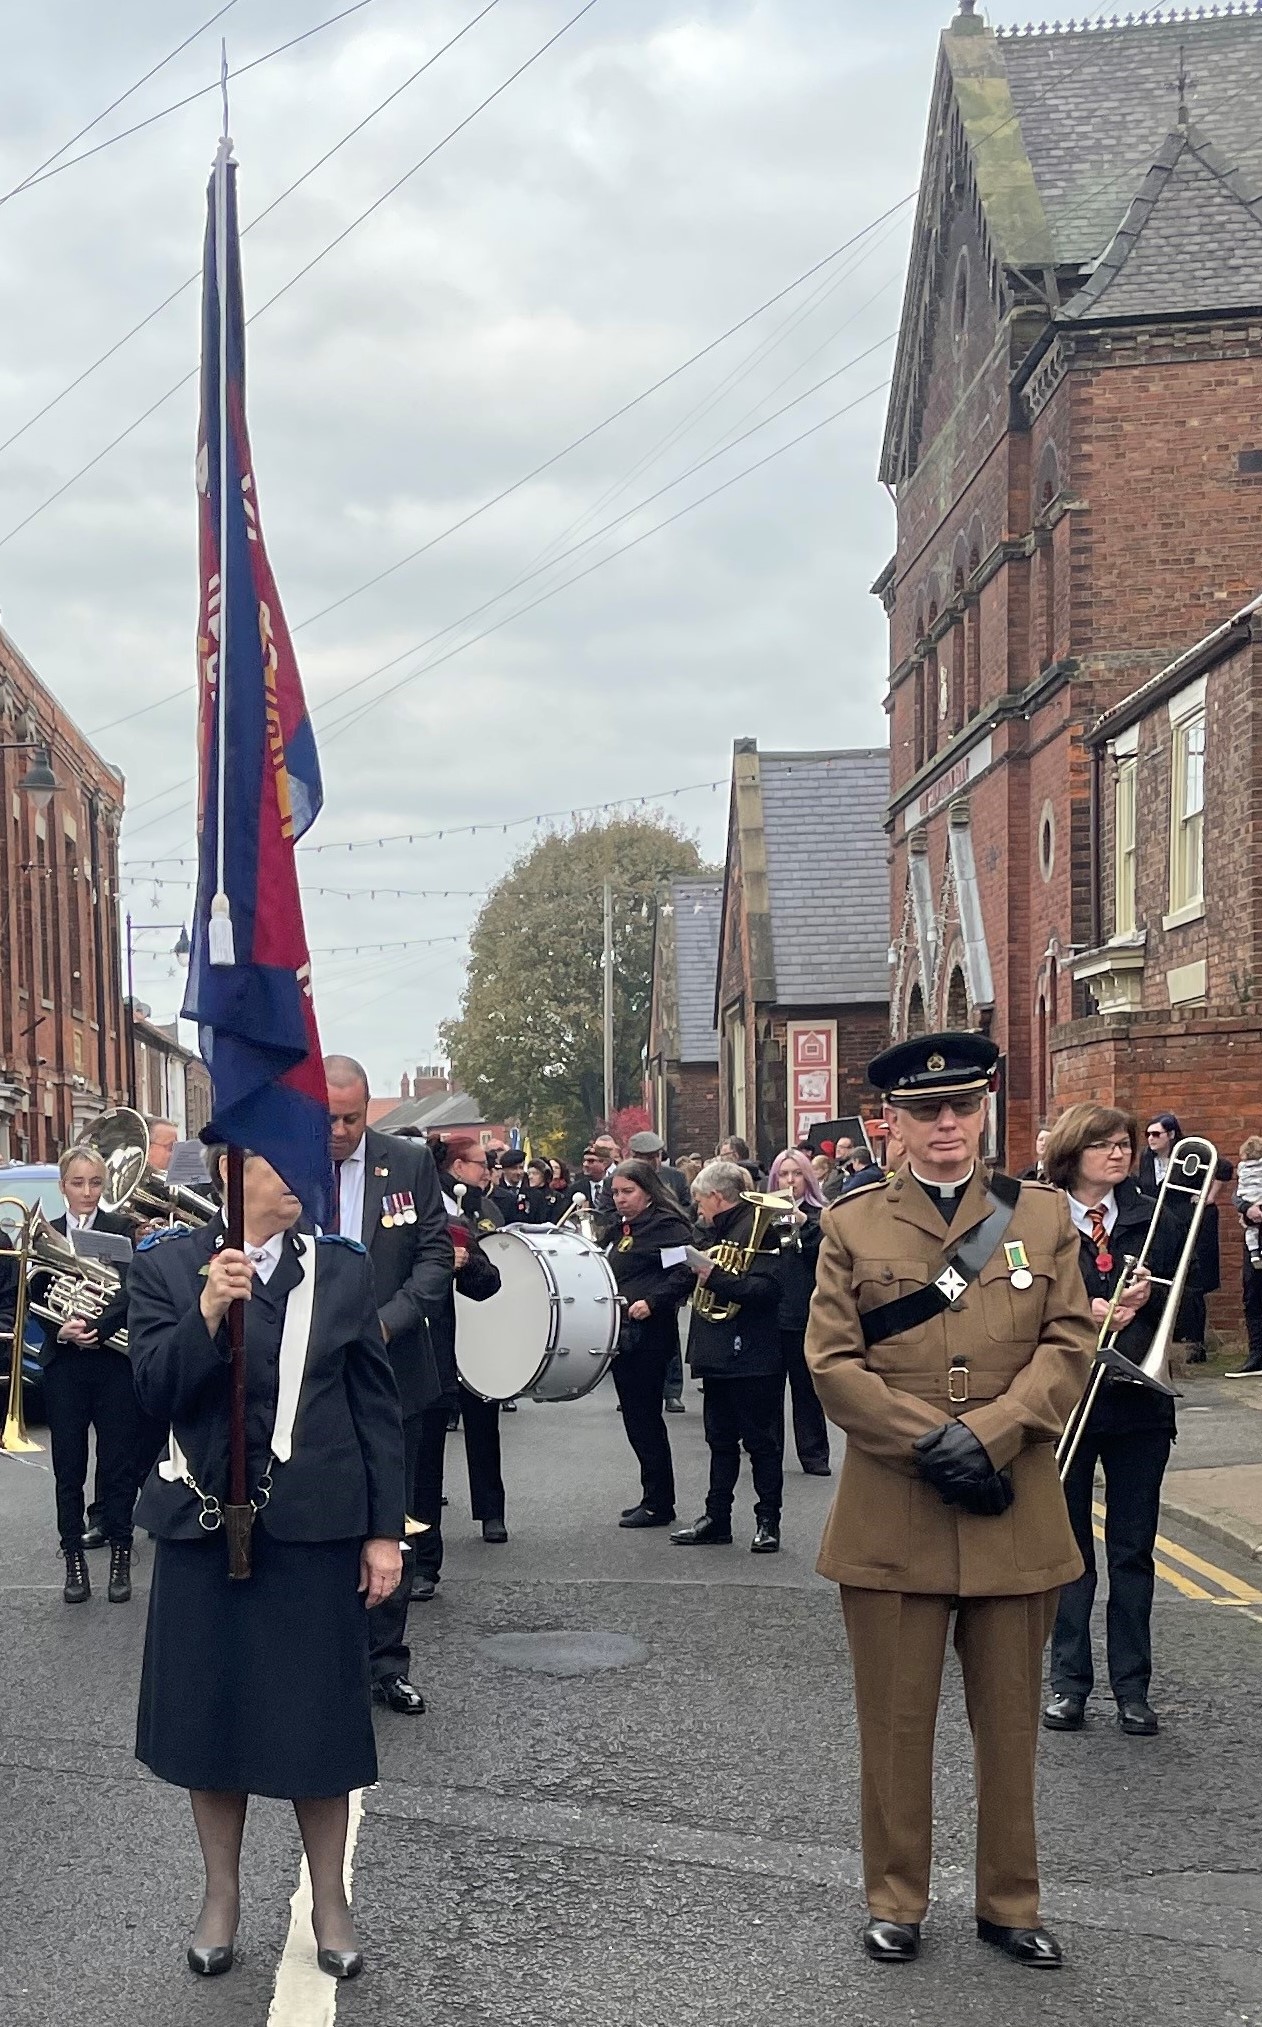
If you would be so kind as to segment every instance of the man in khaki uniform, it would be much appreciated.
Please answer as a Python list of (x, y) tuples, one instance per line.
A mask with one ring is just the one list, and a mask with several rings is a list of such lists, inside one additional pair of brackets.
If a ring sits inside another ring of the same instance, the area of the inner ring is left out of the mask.
[(985, 1177), (978, 1157), (997, 1047), (978, 1033), (921, 1036), (883, 1052), (868, 1069), (908, 1157), (896, 1173), (844, 1197), (826, 1211), (805, 1356), (826, 1414), (848, 1434), (845, 1459), (816, 1567), (839, 1585), (854, 1670), (862, 1768), (862, 1834), (869, 1919), (864, 1946), (879, 1961), (915, 1957), (929, 1890), (934, 1732), (950, 1614), (974, 1738), (977, 1797), (977, 1934), (1026, 1965), (1059, 1965), (1060, 1945), (1040, 1924), (1033, 1796), (1043, 1651), (1054, 1619), (1058, 1590), (1082, 1568), (1058, 1479), (1053, 1445), (1087, 1378), (1095, 1340), (1078, 1261), (1078, 1241), (1060, 1193), (1040, 1184)]

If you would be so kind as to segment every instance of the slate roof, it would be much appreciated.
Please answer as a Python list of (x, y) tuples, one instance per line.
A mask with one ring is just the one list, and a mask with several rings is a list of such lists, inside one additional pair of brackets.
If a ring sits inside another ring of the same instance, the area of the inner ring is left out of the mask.
[(671, 879), (678, 1019), (678, 1061), (712, 1063), (718, 1062), (718, 1037), (714, 1024), (715, 986), (719, 957), (723, 883), (721, 875), (697, 878), (680, 876)]
[(1262, 83), (1262, 13), (1163, 20), (1030, 34), (999, 30), (997, 38), (1022, 138), (1046, 215), (1057, 264), (1089, 266), (1103, 254), (1177, 116), (1175, 86), (1183, 46), (1189, 79), (1188, 102), (1191, 119), (1250, 183), (1254, 194), (1262, 188), (1262, 126), (1257, 109)]
[(889, 753), (885, 747), (813, 753), (760, 753), (759, 760), (777, 1005), (881, 1003), (888, 999), (889, 889), (884, 824), (889, 782)]
[(1193, 128), (1169, 132), (1110, 245), (1085, 285), (1061, 312), (1062, 319), (1124, 318), (1175, 310), (1194, 311), (1262, 305), (1262, 196)]
[(403, 1127), (419, 1127), (427, 1130), (452, 1127), (477, 1126), (486, 1124), (476, 1100), (464, 1092), (445, 1093), (439, 1092), (420, 1099), (402, 1100), (389, 1112), (375, 1122), (375, 1131), (396, 1132)]

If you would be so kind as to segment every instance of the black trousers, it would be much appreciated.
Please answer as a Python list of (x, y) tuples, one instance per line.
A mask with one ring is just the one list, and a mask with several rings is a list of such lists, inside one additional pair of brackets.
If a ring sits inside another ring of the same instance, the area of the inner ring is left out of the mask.
[(1255, 1269), (1251, 1263), (1251, 1257), (1246, 1249), (1243, 1266), (1243, 1306), (1248, 1345), (1245, 1369), (1253, 1371), (1262, 1370), (1262, 1269)]
[[(137, 1401), (136, 1416), (136, 1436), (133, 1453), (133, 1471), (136, 1497), (144, 1486), (153, 1467), (167, 1449), (170, 1435), (169, 1422), (145, 1413)], [(89, 1526), (103, 1526), (103, 1498), (101, 1462), (98, 1454), (93, 1499), (86, 1512)]]
[(734, 1493), (739, 1476), (741, 1444), (749, 1454), (755, 1493), (755, 1513), (758, 1520), (779, 1524), (783, 1494), (784, 1374), (780, 1373), (742, 1378), (704, 1376), (704, 1431), (711, 1454), (710, 1483), (706, 1501), (707, 1514), (726, 1525), (730, 1523)]
[(423, 1413), (411, 1512), (429, 1525), (429, 1532), (415, 1539), (416, 1568), (436, 1575), (442, 1566), (444, 1548), (441, 1524), (446, 1442), (451, 1411), (458, 1406), (463, 1427), (465, 1455), (472, 1516), (477, 1522), (505, 1519), (505, 1491), (502, 1477), (498, 1402), (485, 1402), (459, 1383), (456, 1390), (445, 1393)]
[(1083, 1575), (1062, 1590), (1051, 1642), (1050, 1678), (1053, 1691), (1087, 1697), (1094, 1684), (1090, 1623), (1097, 1584), (1095, 1544), (1092, 1528), (1092, 1489), (1097, 1458), (1103, 1466), (1106, 1492), (1105, 1546), (1109, 1581), (1107, 1612), (1107, 1663), (1111, 1689), (1118, 1700), (1146, 1700), (1151, 1676), (1151, 1614), (1155, 1583), (1153, 1551), (1159, 1520), (1160, 1489), (1172, 1442), (1166, 1429), (1094, 1436), (1089, 1425), (1064, 1487), (1073, 1530), (1086, 1567)]
[(803, 1469), (813, 1465), (828, 1465), (830, 1460), (827, 1421), (815, 1390), (804, 1352), (805, 1329), (788, 1330), (781, 1328), (780, 1341), (786, 1367), (792, 1403), (792, 1421), (796, 1452)]
[(622, 1409), (623, 1429), (639, 1463), (644, 1505), (656, 1513), (674, 1515), (675, 1489), (672, 1458), (663, 1409), (663, 1398), (672, 1359), (678, 1356), (678, 1347), (667, 1337), (625, 1347), (613, 1362), (612, 1371), (617, 1398)]
[[(410, 1651), (406, 1637), (407, 1616), (413, 1578), (413, 1541), (427, 1537), (412, 1537), (404, 1543), (402, 1576), (395, 1592), (368, 1613), (371, 1676), (374, 1682), (397, 1676), (407, 1676), (410, 1668)], [(425, 1411), (403, 1418), (405, 1475), (409, 1513), (418, 1518), (413, 1502)]]
[(82, 1546), (90, 1429), (95, 1430), (101, 1526), (109, 1542), (129, 1546), (133, 1537), (132, 1515), (136, 1490), (134, 1466), (138, 1412), (131, 1366), (125, 1354), (105, 1348), (61, 1347), (44, 1370), (43, 1387), (55, 1479), (58, 1529), (63, 1550)]

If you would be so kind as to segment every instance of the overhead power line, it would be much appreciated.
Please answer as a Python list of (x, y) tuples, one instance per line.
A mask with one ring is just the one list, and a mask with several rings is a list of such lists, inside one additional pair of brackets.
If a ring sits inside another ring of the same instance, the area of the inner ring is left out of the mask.
[[(598, 4), (600, 0), (585, 0), (585, 4), (384, 192), (322, 248), (245, 320), (251, 325), (287, 293), (466, 128)], [(23, 517), (0, 538), (1, 549), (70, 490), (178, 392), (197, 377), (198, 367), (194, 367)]]
[[(0, 196), (0, 206), (36, 183), (47, 179), (45, 172), (60, 173), (50, 168), (66, 152), (186, 49), (203, 33), (237, 4), (237, 0), (226, 0), (224, 4), (100, 112), (58, 148), (17, 184)], [(101, 146), (110, 146), (113, 142), (104, 142)], [(63, 163), (62, 168), (72, 165)], [(95, 149), (85, 153), (99, 152)]]
[[(217, 76), (214, 81), (197, 89), (129, 128), (123, 130), (97, 146), (53, 167), (41, 165), (43, 173), (37, 171), (0, 198), (0, 203), (4, 203), (22, 191), (39, 185), (87, 160), (202, 98), (221, 91), (221, 81)], [(239, 78), (372, 4), (374, 0), (354, 0), (354, 3), (272, 49), (229, 72), (229, 81)], [(195, 33), (199, 34), (220, 16), (215, 15)], [(57, 161), (55, 156), (48, 159), (50, 163)], [(237, 0), (229, 0), (229, 5), (235, 5)], [(103, 115), (90, 124), (95, 125)], [(84, 134), (91, 129), (85, 127)], [(220, 12), (227, 12), (226, 6)]]

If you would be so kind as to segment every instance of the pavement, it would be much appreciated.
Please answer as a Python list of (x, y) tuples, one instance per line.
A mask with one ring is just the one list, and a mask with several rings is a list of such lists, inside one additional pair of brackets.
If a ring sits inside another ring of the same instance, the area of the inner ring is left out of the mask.
[[(689, 1551), (614, 1524), (636, 1486), (609, 1384), (581, 1403), (521, 1409), (503, 1422), (510, 1544), (490, 1548), (468, 1519), (460, 1438), (450, 1439), (447, 1566), (437, 1599), (413, 1608), (414, 1672), (430, 1703), (423, 1718), (378, 1713), (381, 1783), (365, 1796), (354, 1861), (354, 1898), (369, 1965), (358, 1983), (339, 1989), (313, 1970), (302, 1915), (289, 1928), (300, 1863), (291, 1813), (282, 1803), (255, 1804), (247, 1833), (238, 1969), (208, 1984), (183, 1969), (183, 1945), (199, 1904), (199, 1866), (185, 1799), (137, 1767), (131, 1749), (150, 1545), (140, 1544), (135, 1604), (62, 1605), (47, 1459), (0, 1458), (0, 1668), (0, 2022), (10, 2027), (336, 2027), (728, 2027), (893, 2027), (893, 2022), (1018, 2027), (1262, 2025), (1262, 1771), (1256, 1717), (1262, 1648), (1262, 1578), (1254, 1562), (1166, 1511), (1155, 1614), (1157, 1739), (1124, 1739), (1098, 1695), (1085, 1733), (1043, 1738), (1040, 1807), (1045, 1914), (1067, 1948), (1065, 1971), (1034, 1977), (977, 1944), (971, 1929), (971, 1756), (956, 1667), (949, 1661), (937, 1753), (935, 1895), (919, 1965), (875, 1967), (861, 1955), (856, 1752), (849, 1671), (835, 1593), (812, 1568), (831, 1486), (789, 1469), (782, 1555), (750, 1557), (750, 1487), (742, 1481), (733, 1548)], [(1235, 1404), (1219, 1380), (1188, 1386), (1171, 1496), (1204, 1473), (1262, 1464), (1262, 1418)], [(689, 1413), (670, 1422), (684, 1517), (700, 1511), (706, 1472), (698, 1394), (688, 1388)]]
[(1262, 1561), (1262, 1378), (1234, 1381), (1225, 1378), (1219, 1361), (1207, 1369), (1191, 1368), (1179, 1380), (1183, 1395), (1179, 1411), (1179, 1436), (1163, 1488), (1162, 1513), (1176, 1523), (1191, 1525), (1208, 1538), (1253, 1561)]

